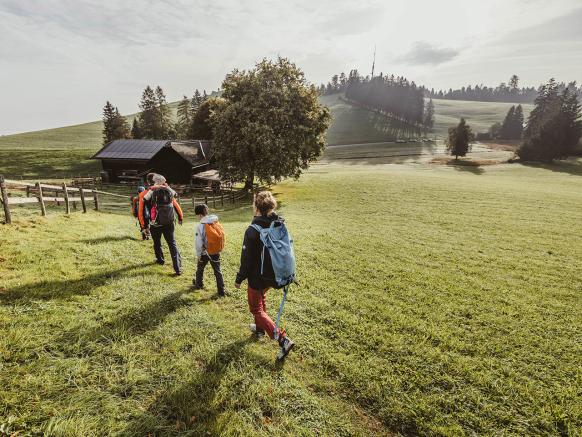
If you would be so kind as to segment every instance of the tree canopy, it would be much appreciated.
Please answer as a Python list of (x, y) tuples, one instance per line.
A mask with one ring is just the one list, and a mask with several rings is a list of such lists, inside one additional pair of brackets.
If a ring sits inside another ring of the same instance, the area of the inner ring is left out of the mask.
[(318, 103), (318, 93), (315, 87), (307, 82), (302, 71), (288, 59), (279, 57), (276, 61), (263, 60), (247, 71), (234, 70), (227, 75), (222, 85), (222, 102), (212, 116), (214, 155), (220, 172), (225, 179), (244, 181), (247, 188), (251, 187), (255, 179), (267, 184), (272, 184), (286, 177), (298, 178), (311, 162), (321, 156), (325, 143), (325, 134), (331, 119), (329, 110)]
[(447, 151), (457, 159), (460, 156), (464, 157), (471, 148), (471, 144), (474, 140), (474, 136), (470, 126), (466, 124), (464, 117), (456, 127), (450, 127), (448, 131), (448, 136), (446, 139), (446, 143)]
[(575, 87), (567, 88), (560, 92), (560, 85), (552, 78), (548, 83), (544, 85), (535, 101), (535, 107), (530, 114), (524, 134), (524, 140), (517, 152), (518, 156), (524, 160), (533, 161), (550, 162), (555, 159), (565, 157), (572, 153), (579, 141), (582, 134), (581, 108), (577, 96)]
[(114, 140), (120, 139), (131, 138), (130, 129), (126, 119), (119, 112), (118, 108), (113, 106), (108, 100), (103, 109), (103, 144), (106, 144)]

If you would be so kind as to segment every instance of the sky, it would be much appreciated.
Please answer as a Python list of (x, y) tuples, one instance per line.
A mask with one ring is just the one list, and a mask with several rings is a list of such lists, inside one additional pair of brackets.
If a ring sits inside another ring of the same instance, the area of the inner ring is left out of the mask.
[(525, 85), (536, 86), (553, 76), (561, 81), (582, 80), (582, 0), (368, 0), (361, 2), (338, 0), (246, 0), (123, 0), (0, 0), (0, 82), (3, 86), (0, 101), (0, 135), (80, 123), (99, 119), (106, 100), (110, 100), (123, 113), (136, 113), (141, 92), (146, 85), (161, 85), (171, 102), (193, 93), (195, 89), (218, 90), (225, 74), (235, 68), (246, 69), (262, 58), (288, 57), (304, 70), (309, 81), (316, 83), (327, 82), (333, 74), (357, 68), (362, 73), (370, 73), (373, 53), (376, 46), (376, 71), (405, 76), (419, 84), (438, 89), (455, 88), (470, 84), (496, 85), (517, 73)]

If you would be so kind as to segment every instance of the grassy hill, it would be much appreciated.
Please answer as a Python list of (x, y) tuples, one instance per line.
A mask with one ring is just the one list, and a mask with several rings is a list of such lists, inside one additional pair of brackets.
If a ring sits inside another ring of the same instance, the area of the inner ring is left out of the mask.
[[(101, 130), (102, 126), (100, 121), (77, 125), (0, 137), (0, 172), (15, 177), (23, 175), (26, 177), (79, 175), (99, 172), (99, 163), (88, 159), (102, 144)], [(321, 101), (331, 109), (333, 121), (328, 133), (328, 144), (341, 144), (383, 142), (392, 141), (403, 135), (403, 125), (384, 116), (351, 105), (343, 100), (340, 95), (322, 96)], [(458, 123), (460, 117), (465, 117), (476, 132), (486, 130), (494, 122), (502, 120), (511, 104), (435, 100), (435, 135), (441, 138), (445, 136), (448, 128)], [(177, 108), (177, 102), (170, 104), (174, 115)], [(525, 114), (529, 113), (530, 105), (524, 105)], [(136, 114), (132, 114), (128, 116), (130, 123)]]
[[(14, 225), (0, 228), (0, 429), (5, 433), (57, 435), (397, 435), (574, 435), (581, 429), (579, 372), (582, 316), (582, 236), (576, 232), (582, 210), (582, 185), (579, 168), (565, 166), (548, 169), (511, 165), (488, 167), (478, 174), (462, 167), (348, 166), (333, 164), (314, 166), (299, 182), (288, 181), (274, 188), (295, 241), (301, 287), (292, 288), (283, 318), (284, 326), (298, 345), (284, 365), (274, 363), (275, 346), (267, 340), (254, 341), (247, 332), (248, 314), (245, 291), (234, 291), (224, 300), (215, 300), (211, 271), (206, 273), (207, 291), (195, 292), (189, 288), (194, 267), (192, 215), (176, 233), (187, 271), (183, 277), (171, 277), (170, 267), (154, 265), (150, 242), (142, 243), (130, 214), (91, 213), (66, 216), (53, 212), (43, 219), (35, 209), (17, 208)], [(250, 207), (219, 213), (229, 237), (223, 263), (227, 285), (234, 281), (243, 232), (252, 215)], [(267, 298), (270, 310), (275, 312), (281, 293), (272, 290)]]

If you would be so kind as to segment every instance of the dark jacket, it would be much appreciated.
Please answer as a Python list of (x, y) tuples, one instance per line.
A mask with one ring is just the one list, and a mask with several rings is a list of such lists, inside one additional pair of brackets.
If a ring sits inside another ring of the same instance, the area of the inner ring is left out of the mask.
[[(261, 276), (261, 257), (263, 250), (263, 245), (260, 239), (259, 232), (250, 225), (245, 232), (241, 254), (241, 259), (239, 271), (236, 278), (236, 283), (241, 283), (248, 278), (248, 287), (258, 290), (262, 290), (276, 285), (275, 277), (268, 249), (264, 251), (264, 258), (263, 273)], [(257, 224), (263, 228), (268, 228), (274, 220), (283, 219), (274, 214), (267, 216), (262, 216), (254, 217), (251, 224)]]

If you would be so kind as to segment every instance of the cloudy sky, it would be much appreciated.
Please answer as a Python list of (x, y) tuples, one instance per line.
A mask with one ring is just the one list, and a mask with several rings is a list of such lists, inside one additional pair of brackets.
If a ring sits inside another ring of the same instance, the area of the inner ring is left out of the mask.
[(516, 72), (524, 85), (536, 85), (552, 76), (564, 81), (582, 80), (582, 0), (369, 0), (361, 2), (338, 0), (296, 1), (264, 0), (157, 0), (0, 0), (0, 82), (3, 86), (0, 101), (0, 135), (98, 120), (104, 102), (109, 99), (124, 113), (135, 112), (142, 89), (148, 84), (161, 85), (172, 102), (184, 94), (191, 95), (195, 88), (211, 90), (218, 88), (225, 73), (235, 68), (247, 68), (262, 57), (288, 56), (304, 69), (309, 80), (317, 83), (327, 81), (332, 74), (357, 68), (362, 72), (370, 72), (374, 44), (377, 48), (376, 71), (405, 75), (418, 83), (437, 88), (459, 87), (471, 83), (497, 84)]

